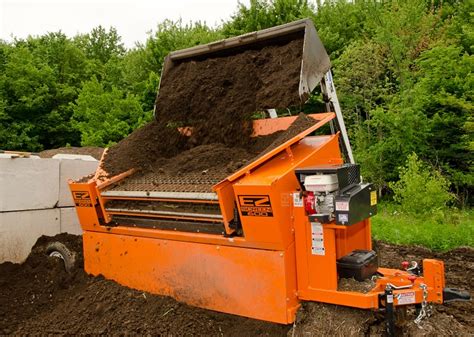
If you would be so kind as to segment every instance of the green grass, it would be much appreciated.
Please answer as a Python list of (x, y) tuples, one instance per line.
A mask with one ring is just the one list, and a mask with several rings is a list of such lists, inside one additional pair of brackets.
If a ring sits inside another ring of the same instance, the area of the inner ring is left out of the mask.
[(455, 209), (444, 212), (439, 212), (421, 215), (414, 215), (401, 212), (398, 206), (390, 203), (383, 203), (378, 205), (378, 214), (372, 218), (372, 234), (375, 239), (397, 244), (416, 245), (421, 245), (431, 249), (441, 251), (453, 249), (460, 246), (467, 246), (474, 247), (474, 212), (472, 209), (468, 210), (459, 210)]

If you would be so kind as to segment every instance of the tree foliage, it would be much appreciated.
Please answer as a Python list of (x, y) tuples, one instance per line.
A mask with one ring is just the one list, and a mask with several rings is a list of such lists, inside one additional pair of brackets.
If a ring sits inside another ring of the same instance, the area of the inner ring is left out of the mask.
[(399, 169), (400, 180), (390, 185), (394, 192), (394, 199), (402, 205), (402, 209), (409, 213), (417, 215), (431, 213), (438, 211), (443, 211), (454, 198), (453, 194), (449, 192), (449, 181), (436, 170), (430, 167), (421, 161), (415, 153), (409, 155), (405, 166)]
[[(250, 5), (238, 4), (234, 15), (218, 27), (212, 28), (201, 22), (189, 23), (166, 21), (158, 23), (156, 30), (150, 33), (146, 42), (126, 50), (115, 28), (96, 27), (90, 33), (69, 37), (60, 32), (6, 42), (0, 41), (0, 149), (36, 151), (68, 145), (93, 145), (106, 146), (118, 141), (151, 117), (164, 59), (170, 51), (190, 47), (308, 17), (312, 19), (331, 58), (335, 81), (356, 157), (362, 168), (365, 179), (374, 182), (383, 190), (399, 179), (399, 169), (414, 152), (422, 160), (437, 168), (449, 181), (461, 204), (468, 204), (474, 183), (473, 134), (474, 130), (473, 97), (474, 0), (418, 0), (366, 1), (330, 0), (311, 2), (304, 0), (251, 0)], [(315, 94), (302, 109), (308, 112), (320, 109), (324, 106)]]
[(109, 91), (95, 77), (88, 81), (84, 84), (81, 92), (73, 105), (73, 124), (81, 133), (81, 146), (109, 146), (122, 139), (150, 118), (144, 115), (138, 97), (132, 94), (127, 94), (113, 86)]

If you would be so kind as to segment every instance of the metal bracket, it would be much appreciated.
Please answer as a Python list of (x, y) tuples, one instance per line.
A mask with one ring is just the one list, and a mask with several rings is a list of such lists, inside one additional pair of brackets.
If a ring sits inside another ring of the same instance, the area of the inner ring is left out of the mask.
[(336, 90), (333, 82), (332, 73), (330, 69), (321, 81), (321, 91), (326, 102), (326, 106), (328, 110), (335, 112), (336, 116), (337, 123), (341, 132), (342, 136), (343, 143), (344, 149), (350, 163), (354, 164), (355, 162), (353, 155), (352, 150), (347, 132), (344, 121), (343, 116), (337, 96)]

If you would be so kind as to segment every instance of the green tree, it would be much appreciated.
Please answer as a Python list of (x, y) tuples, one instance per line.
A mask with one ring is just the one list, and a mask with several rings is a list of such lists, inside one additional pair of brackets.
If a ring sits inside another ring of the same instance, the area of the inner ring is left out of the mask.
[(159, 24), (156, 31), (150, 35), (146, 43), (147, 57), (148, 66), (156, 72), (160, 73), (163, 66), (164, 59), (169, 52), (211, 42), (224, 38), (223, 34), (217, 29), (213, 29), (200, 22), (184, 24), (181, 20), (175, 21), (166, 20)]
[(105, 90), (103, 85), (95, 78), (85, 83), (79, 96), (72, 106), (74, 112), (73, 117), (74, 126), (81, 132), (81, 145), (86, 146), (109, 146), (120, 140), (126, 136), (136, 128), (144, 124), (151, 117), (145, 115), (142, 110), (139, 100), (135, 95), (125, 93), (116, 87), (112, 87), (109, 91)]
[(251, 0), (248, 7), (243, 4), (239, 3), (237, 11), (229, 22), (224, 23), (223, 28), (223, 32), (226, 37), (240, 35), (245, 33), (263, 29), (286, 23), (314, 15), (313, 14), (314, 7), (305, 0), (276, 0), (272, 1), (264, 0)]
[(399, 171), (400, 179), (398, 182), (389, 184), (395, 193), (394, 197), (395, 201), (401, 204), (403, 210), (416, 215), (431, 213), (445, 210), (449, 202), (454, 199), (454, 195), (449, 192), (449, 181), (436, 170), (430, 167), (421, 161), (415, 153), (409, 155), (405, 167), (401, 167)]
[(75, 38), (75, 43), (84, 50), (85, 53), (90, 60), (95, 60), (105, 65), (112, 57), (122, 56), (125, 54), (126, 50), (117, 31), (114, 27), (110, 27), (108, 31), (103, 27), (99, 25), (99, 26), (95, 28), (89, 33), (84, 35), (80, 35)]
[(472, 102), (474, 97), (474, 56), (463, 51), (461, 47), (440, 45), (422, 53), (415, 63), (416, 67), (412, 74), (416, 82), (411, 90), (403, 92), (403, 100), (414, 109), (424, 112), (429, 119), (430, 131), (426, 141), (429, 145), (427, 151), (421, 153), (433, 163), (437, 163), (448, 176), (461, 198), (461, 202), (465, 203), (470, 190), (474, 184), (474, 156), (469, 144), (472, 139), (472, 130), (469, 130), (469, 121), (474, 115), (474, 106)]

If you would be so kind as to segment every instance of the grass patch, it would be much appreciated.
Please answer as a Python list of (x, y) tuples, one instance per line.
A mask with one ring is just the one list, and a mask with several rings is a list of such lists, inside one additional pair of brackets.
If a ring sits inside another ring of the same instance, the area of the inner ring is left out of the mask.
[(443, 213), (421, 215), (417, 216), (401, 212), (398, 206), (390, 203), (383, 203), (378, 205), (378, 214), (372, 218), (372, 235), (375, 239), (397, 244), (414, 245), (421, 245), (434, 250), (443, 251), (453, 249), (460, 246), (467, 246), (474, 247), (474, 212), (472, 209), (468, 210), (461, 210), (453, 209)]

